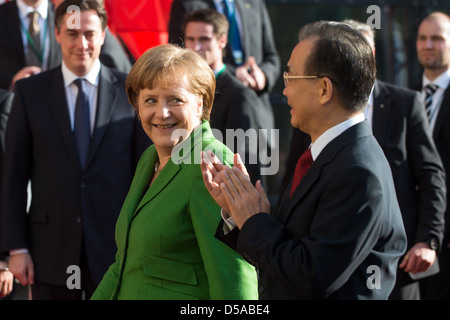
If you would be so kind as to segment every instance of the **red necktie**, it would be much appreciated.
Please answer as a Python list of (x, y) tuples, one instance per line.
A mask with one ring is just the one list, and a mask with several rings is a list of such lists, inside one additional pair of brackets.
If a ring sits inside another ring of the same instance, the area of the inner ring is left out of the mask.
[(290, 194), (290, 198), (291, 198), (295, 190), (300, 182), (302, 178), (309, 169), (313, 162), (310, 148), (309, 148), (302, 154), (298, 161), (296, 166), (294, 175)]

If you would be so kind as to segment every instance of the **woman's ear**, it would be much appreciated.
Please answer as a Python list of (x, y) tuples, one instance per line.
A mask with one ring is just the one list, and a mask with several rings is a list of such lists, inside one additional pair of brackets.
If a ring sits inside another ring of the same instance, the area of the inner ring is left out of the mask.
[(198, 97), (197, 104), (197, 115), (201, 120), (203, 113), (203, 99), (202, 97)]

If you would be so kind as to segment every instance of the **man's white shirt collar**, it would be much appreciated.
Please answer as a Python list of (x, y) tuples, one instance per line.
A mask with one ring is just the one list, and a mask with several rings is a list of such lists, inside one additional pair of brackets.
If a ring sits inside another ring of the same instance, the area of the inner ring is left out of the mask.
[(342, 122), (326, 131), (316, 139), (316, 140), (311, 146), (311, 153), (314, 162), (320, 153), (326, 146), (329, 143), (345, 131), (351, 127), (365, 120), (365, 117), (363, 113), (360, 113), (355, 116), (347, 120)]
[(423, 81), (422, 79), (423, 87), (424, 87), (430, 83), (432, 83), (436, 85), (440, 88), (444, 90), (446, 89), (450, 81), (450, 67), (449, 69), (432, 81), (430, 81), (424, 74), (423, 77)]
[(62, 72), (64, 80), (64, 83), (65, 87), (69, 86), (73, 81), (79, 78), (81, 78), (85, 79), (90, 83), (93, 85), (98, 86), (99, 80), (99, 74), (101, 65), (99, 59), (97, 59), (94, 63), (94, 65), (92, 69), (85, 75), (81, 77), (76, 75), (71, 71), (68, 69), (63, 60), (62, 65)]

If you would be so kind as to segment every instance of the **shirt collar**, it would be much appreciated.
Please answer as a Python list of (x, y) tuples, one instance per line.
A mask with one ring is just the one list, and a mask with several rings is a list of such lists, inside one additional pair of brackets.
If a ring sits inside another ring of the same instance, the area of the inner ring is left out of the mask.
[(432, 83), (436, 85), (440, 88), (444, 90), (446, 89), (450, 81), (450, 67), (449, 69), (433, 80), (435, 81), (430, 81), (424, 74), (423, 77), (423, 81), (422, 79), (423, 87), (424, 87), (430, 83)]
[[(85, 79), (90, 83), (95, 86), (98, 86), (99, 80), (99, 74), (101, 65), (99, 59), (97, 59), (94, 64), (93, 68), (85, 75), (81, 78)], [(69, 70), (63, 60), (62, 65), (62, 71), (64, 82), (65, 87), (69, 86), (73, 81), (80, 77), (74, 74), (73, 72)]]
[(323, 134), (319, 136), (313, 144), (311, 144), (311, 153), (314, 162), (316, 160), (320, 153), (326, 146), (330, 142), (342, 133), (354, 125), (361, 122), (365, 120), (364, 114), (362, 112), (349, 119), (340, 123), (324, 132)]
[(37, 11), (40, 15), (43, 20), (47, 19), (48, 11), (48, 4), (49, 6), (48, 0), (46, 0), (42, 1), (40, 5), (35, 9), (29, 6), (22, 0), (18, 0), (16, 1), (20, 17), (22, 21), (26, 21), (27, 17), (30, 12)]

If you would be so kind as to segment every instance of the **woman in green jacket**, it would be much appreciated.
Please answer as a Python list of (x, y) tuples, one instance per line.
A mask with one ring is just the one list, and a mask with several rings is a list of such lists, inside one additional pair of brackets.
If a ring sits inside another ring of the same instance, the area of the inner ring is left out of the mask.
[(257, 299), (257, 277), (254, 268), (230, 248), (214, 237), (220, 218), (220, 209), (208, 192), (203, 182), (200, 166), (200, 154), (202, 150), (212, 150), (222, 162), (231, 165), (234, 157), (229, 149), (213, 137), (208, 121), (214, 97), (215, 81), (212, 71), (199, 54), (173, 45), (162, 45), (148, 50), (138, 60), (128, 75), (126, 86), (128, 98), (140, 117), (143, 128), (154, 144), (145, 151), (140, 160), (131, 186), (116, 225), (116, 241), (118, 249), (115, 261), (104, 276), (92, 298), (93, 299)]

